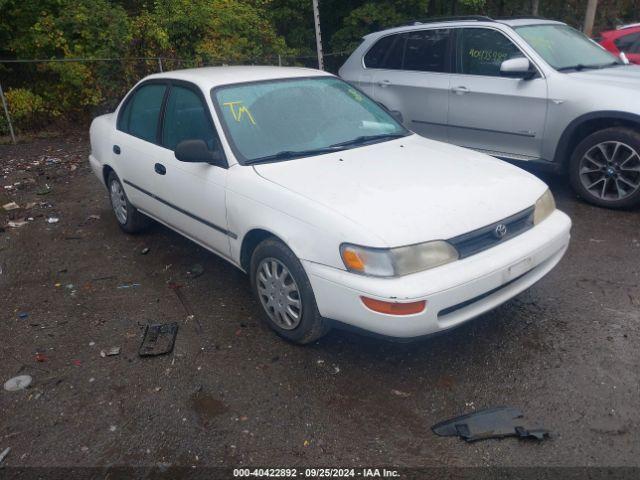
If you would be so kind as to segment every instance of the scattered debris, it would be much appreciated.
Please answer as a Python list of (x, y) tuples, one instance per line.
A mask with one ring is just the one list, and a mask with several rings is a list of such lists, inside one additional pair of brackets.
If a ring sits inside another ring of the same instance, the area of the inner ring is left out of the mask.
[(400, 397), (406, 398), (411, 396), (411, 394), (407, 392), (401, 391), (396, 389), (392, 389), (391, 392), (392, 394), (397, 396)]
[(19, 228), (27, 224), (29, 222), (22, 220), (17, 220), (15, 221), (10, 221), (8, 222), (8, 226), (12, 228)]
[(152, 324), (146, 326), (143, 339), (139, 349), (139, 356), (155, 356), (170, 353), (173, 349), (178, 329), (178, 322), (163, 324)]
[(47, 361), (49, 359), (44, 354), (37, 352), (35, 355), (35, 360), (38, 362), (42, 363)]
[(200, 276), (204, 273), (204, 267), (200, 264), (194, 264), (187, 272), (187, 276), (191, 277), (192, 278), (196, 278)]
[(28, 318), (29, 314), (25, 312), (21, 312), (17, 314), (20, 319), (24, 319)]
[(50, 224), (54, 224), (59, 222), (59, 218), (57, 217), (50, 217), (46, 219), (46, 222)]
[(19, 209), (20, 207), (17, 203), (13, 202), (9, 202), (9, 203), (3, 205), (3, 209), (7, 211), (16, 210), (14, 209)]
[(101, 216), (97, 214), (92, 214), (87, 217), (87, 220), (100, 220), (101, 218)]
[(138, 283), (130, 283), (128, 284), (122, 284), (117, 287), (118, 289), (122, 289), (135, 288), (140, 286), (140, 284)]
[(0, 464), (2, 463), (9, 453), (10, 453), (11, 449), (12, 448), (8, 447), (1, 453), (0, 454)]
[(102, 358), (109, 356), (115, 356), (120, 354), (121, 348), (119, 347), (111, 347), (111, 348), (105, 351), (106, 350), (101, 350), (100, 355)]
[(21, 375), (12, 378), (6, 381), (3, 388), (7, 391), (18, 391), (26, 388), (30, 386), (32, 382), (32, 377), (28, 375)]
[(48, 184), (45, 184), (45, 187), (41, 189), (36, 192), (37, 195), (46, 195), (50, 193), (51, 193), (52, 189)]
[(542, 440), (550, 435), (547, 429), (536, 428), (530, 428), (523, 426), (523, 415), (520, 410), (512, 407), (499, 406), (456, 417), (439, 423), (431, 427), (432, 431), (439, 436), (458, 436), (469, 442), (493, 438), (500, 438), (510, 436), (515, 436), (521, 438), (531, 438)]
[(150, 252), (150, 248), (148, 247), (146, 247), (142, 249), (140, 253), (143, 255), (145, 255), (149, 253)]

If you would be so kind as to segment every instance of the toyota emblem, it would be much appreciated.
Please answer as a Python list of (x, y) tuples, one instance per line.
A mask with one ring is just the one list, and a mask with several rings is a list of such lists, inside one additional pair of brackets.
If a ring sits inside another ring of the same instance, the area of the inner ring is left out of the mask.
[(506, 235), (508, 230), (507, 229), (506, 225), (502, 224), (499, 224), (495, 227), (494, 232), (494, 236), (498, 239), (502, 239)]

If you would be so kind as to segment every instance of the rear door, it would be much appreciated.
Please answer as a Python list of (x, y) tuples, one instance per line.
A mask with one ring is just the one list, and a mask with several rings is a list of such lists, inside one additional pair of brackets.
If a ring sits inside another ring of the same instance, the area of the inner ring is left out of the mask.
[(124, 186), (125, 191), (131, 203), (139, 209), (161, 219), (166, 213), (165, 206), (152, 196), (155, 191), (163, 188), (162, 182), (154, 173), (155, 165), (164, 153), (164, 149), (158, 145), (159, 123), (163, 104), (168, 88), (167, 82), (151, 81), (140, 85), (129, 95), (119, 112), (116, 130), (113, 137), (113, 160), (114, 168)]
[(366, 69), (371, 70), (373, 78), (373, 97), (389, 109), (402, 112), (405, 125), (415, 132), (430, 138), (447, 141), (447, 118), (450, 82), (450, 40), (452, 29), (426, 29), (407, 32), (383, 37), (365, 56), (364, 60)]
[(455, 43), (455, 72), (451, 76), (451, 88), (449, 104), (448, 129), (449, 138), (452, 143), (484, 151), (490, 154), (524, 160), (540, 158), (547, 111), (547, 81), (540, 73), (531, 79), (507, 78), (500, 75), (500, 66), (504, 60), (520, 57), (524, 55), (518, 47), (499, 30), (487, 27), (458, 28)]

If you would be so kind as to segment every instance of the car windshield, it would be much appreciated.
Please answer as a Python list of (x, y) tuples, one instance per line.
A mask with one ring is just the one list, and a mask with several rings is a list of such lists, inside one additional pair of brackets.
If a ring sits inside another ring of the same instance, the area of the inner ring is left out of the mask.
[(602, 68), (622, 64), (621, 60), (605, 50), (580, 32), (566, 25), (546, 24), (544, 25), (528, 25), (515, 28), (520, 35), (547, 63), (557, 70), (576, 70)]
[(228, 138), (241, 163), (254, 163), (297, 158), (346, 149), (400, 137), (409, 134), (386, 110), (346, 82), (334, 77), (322, 77), (287, 79), (228, 85), (213, 89), (212, 97)]

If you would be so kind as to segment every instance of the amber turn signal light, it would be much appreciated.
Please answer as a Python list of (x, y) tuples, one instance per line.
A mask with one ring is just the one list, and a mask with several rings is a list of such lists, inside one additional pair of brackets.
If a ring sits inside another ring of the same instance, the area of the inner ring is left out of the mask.
[(426, 300), (423, 300), (415, 302), (403, 303), (393, 302), (389, 302), (373, 299), (366, 297), (360, 297), (365, 306), (376, 312), (392, 315), (408, 315), (420, 313), (426, 309)]

